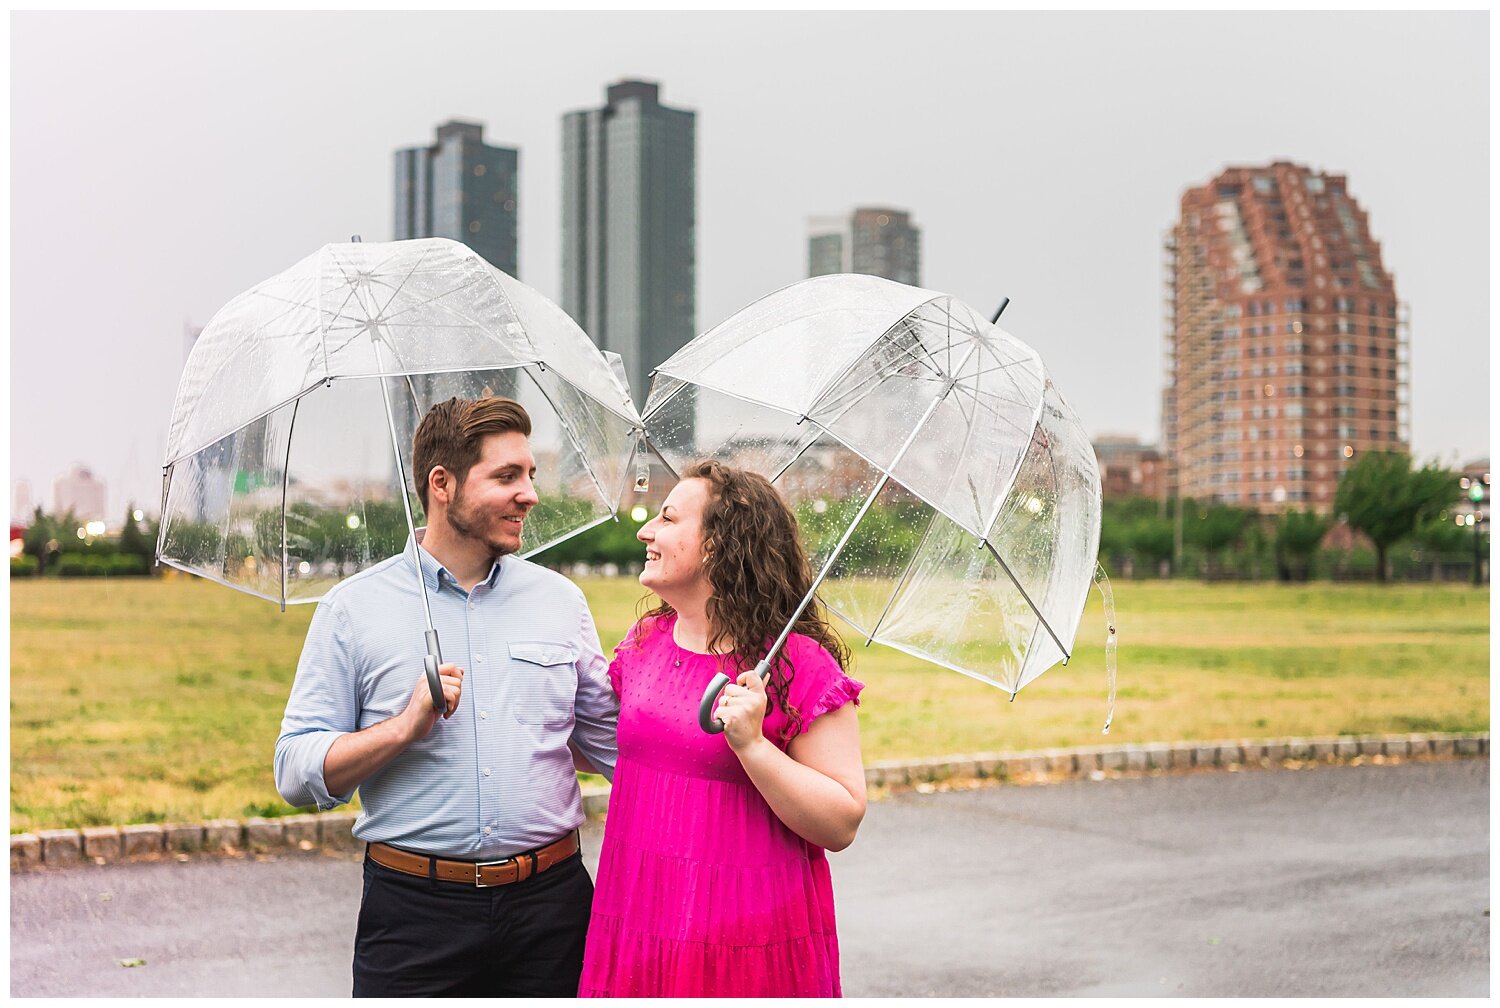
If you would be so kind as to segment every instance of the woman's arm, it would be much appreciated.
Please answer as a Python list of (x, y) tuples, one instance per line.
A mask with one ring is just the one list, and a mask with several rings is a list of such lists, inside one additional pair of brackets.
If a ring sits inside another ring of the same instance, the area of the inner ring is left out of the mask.
[(803, 839), (832, 851), (844, 850), (853, 841), (866, 809), (865, 777), (860, 750), (857, 717), (852, 702), (816, 718), (806, 732), (795, 737), (785, 753), (762, 734), (767, 699), (763, 681), (751, 670), (741, 675), (738, 683), (726, 686), (715, 716), (726, 724), (725, 736), (747, 774), (780, 820)]

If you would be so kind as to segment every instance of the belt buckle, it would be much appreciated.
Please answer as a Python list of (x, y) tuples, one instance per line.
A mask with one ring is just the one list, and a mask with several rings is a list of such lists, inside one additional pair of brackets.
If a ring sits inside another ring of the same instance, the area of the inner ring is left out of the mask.
[(475, 863), (475, 888), (488, 888), (497, 887), (501, 883), (491, 884), (482, 882), (482, 868), (499, 866), (511, 862), (515, 858), (509, 858), (496, 861)]
[[(527, 854), (523, 853), (512, 857), (490, 862), (475, 862), (475, 888), (490, 888), (509, 883), (501, 883), (489, 884), (482, 881), (482, 868), (500, 866), (511, 863), (515, 863), (518, 869), (516, 882), (523, 881), (536, 873), (536, 859), (534, 854)], [(523, 859), (531, 858), (530, 870), (527, 870), (527, 865)]]

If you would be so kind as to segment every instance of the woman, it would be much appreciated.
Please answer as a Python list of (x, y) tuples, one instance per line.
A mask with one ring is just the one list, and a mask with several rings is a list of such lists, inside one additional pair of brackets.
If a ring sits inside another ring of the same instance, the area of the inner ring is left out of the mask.
[[(608, 674), (621, 701), (619, 748), (580, 989), (580, 996), (838, 996), (840, 989), (832, 888), (824, 849), (841, 850), (851, 843), (865, 811), (866, 797), (855, 707), (862, 685), (843, 673), (849, 652), (812, 604), (803, 612), (764, 684), (753, 671), (811, 586), (811, 573), (791, 512), (768, 480), (709, 460), (692, 466), (638, 536), (647, 546), (641, 582), (661, 600), (622, 641)], [(725, 687), (714, 716), (726, 725), (723, 735), (706, 735), (696, 723), (701, 694), (721, 667), (736, 680)]]

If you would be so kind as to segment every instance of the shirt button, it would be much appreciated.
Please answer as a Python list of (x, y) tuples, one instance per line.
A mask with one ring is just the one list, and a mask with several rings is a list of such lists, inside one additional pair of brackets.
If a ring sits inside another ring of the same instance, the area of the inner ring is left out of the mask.
[(487, 826), (483, 828), (483, 834), (487, 836), (491, 835), (492, 831), (491, 827)]
[(475, 655), (475, 663), (483, 663), (485, 659), (483, 655)]
[(487, 719), (487, 711), (479, 711), (479, 715), (481, 719)]
[(491, 768), (484, 768), (482, 772), (485, 777), (491, 776)]

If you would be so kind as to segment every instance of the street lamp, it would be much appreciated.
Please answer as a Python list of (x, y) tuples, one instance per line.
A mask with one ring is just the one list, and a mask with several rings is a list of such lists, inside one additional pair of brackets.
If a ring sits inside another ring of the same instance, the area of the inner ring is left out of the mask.
[(1473, 585), (1477, 587), (1482, 584), (1481, 568), (1482, 564), (1481, 541), (1481, 530), (1486, 517), (1485, 511), (1483, 506), (1488, 495), (1489, 473), (1480, 478), (1462, 480), (1461, 485), (1467, 484), (1469, 500), (1475, 505), (1475, 510), (1468, 518), (1467, 524), (1472, 524), (1474, 529), (1473, 550)]

